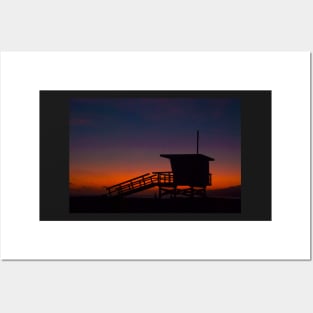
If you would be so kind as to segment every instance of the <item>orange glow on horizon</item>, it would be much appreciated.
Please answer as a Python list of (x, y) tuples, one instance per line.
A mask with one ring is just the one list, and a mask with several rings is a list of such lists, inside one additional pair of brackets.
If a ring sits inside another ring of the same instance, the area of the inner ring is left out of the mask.
[[(75, 194), (81, 194), (85, 193), (92, 194), (102, 194), (105, 192), (105, 188), (122, 182), (147, 173), (152, 173), (152, 170), (142, 171), (128, 171), (126, 172), (121, 169), (113, 171), (108, 172), (102, 171), (97, 171), (96, 173), (93, 171), (79, 171), (71, 170), (70, 175), (70, 193)], [(241, 185), (241, 172), (235, 169), (228, 171), (224, 171), (215, 169), (217, 170), (212, 171), (212, 186), (208, 186), (207, 189), (209, 190), (227, 188), (229, 187)]]

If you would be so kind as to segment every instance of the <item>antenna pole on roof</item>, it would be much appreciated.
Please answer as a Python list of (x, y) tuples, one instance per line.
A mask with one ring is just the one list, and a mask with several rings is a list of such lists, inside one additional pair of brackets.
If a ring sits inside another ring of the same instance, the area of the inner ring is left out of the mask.
[(197, 154), (199, 154), (199, 130), (197, 130)]

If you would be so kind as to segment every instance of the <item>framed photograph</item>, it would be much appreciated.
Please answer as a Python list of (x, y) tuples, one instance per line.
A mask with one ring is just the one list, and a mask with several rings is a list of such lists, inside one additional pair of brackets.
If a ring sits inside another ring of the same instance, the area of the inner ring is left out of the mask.
[[(310, 53), (306, 52), (3, 52), (1, 56), (1, 255), (3, 259), (192, 260), (310, 260)], [(290, 161), (292, 155), (301, 156), (301, 160)]]
[(271, 220), (271, 91), (40, 91), (40, 200), (40, 220), (46, 220)]

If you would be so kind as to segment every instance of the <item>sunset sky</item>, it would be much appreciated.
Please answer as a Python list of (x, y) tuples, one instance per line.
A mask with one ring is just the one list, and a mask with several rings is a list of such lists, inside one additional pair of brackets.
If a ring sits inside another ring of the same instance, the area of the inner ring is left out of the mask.
[(240, 101), (236, 99), (224, 98), (223, 99), (186, 97), (182, 98), (133, 98), (104, 98), (98, 99), (76, 98), (71, 100), (70, 107), (70, 194), (100, 194), (104, 192), (104, 188), (140, 175), (157, 171), (171, 171), (169, 159), (161, 158), (159, 154), (191, 154), (196, 153), (196, 130), (200, 131), (199, 153), (212, 157), (216, 160), (210, 163), (210, 171), (212, 175), (212, 185), (207, 189), (217, 189), (241, 184), (241, 147), (240, 124)]

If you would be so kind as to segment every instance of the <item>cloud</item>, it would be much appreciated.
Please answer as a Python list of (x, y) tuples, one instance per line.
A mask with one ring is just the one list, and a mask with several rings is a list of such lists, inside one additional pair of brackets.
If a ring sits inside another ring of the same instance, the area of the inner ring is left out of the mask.
[(86, 118), (71, 118), (70, 120), (70, 124), (73, 126), (80, 126), (89, 125), (91, 124), (91, 120)]

